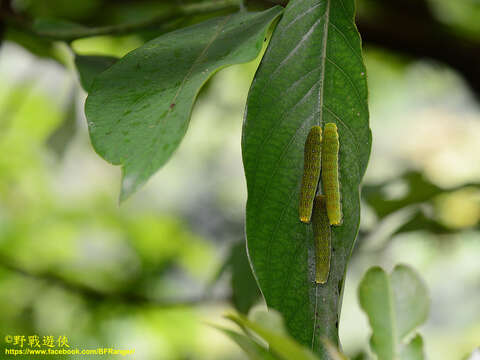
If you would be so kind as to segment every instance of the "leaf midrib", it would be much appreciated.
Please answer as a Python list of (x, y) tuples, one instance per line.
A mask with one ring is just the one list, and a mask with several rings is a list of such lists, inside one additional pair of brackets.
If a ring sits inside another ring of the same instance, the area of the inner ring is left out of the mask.
[(321, 125), (323, 121), (323, 109), (324, 89), (325, 71), (326, 55), (328, 35), (329, 22), (330, 8), (330, 0), (326, 0), (327, 7), (325, 12), (324, 19), (324, 26), (322, 42), (322, 50), (320, 60), (321, 58), (320, 64), (321, 63), (320, 71), (319, 96), (319, 100), (318, 107), (317, 111), (319, 115), (319, 125)]
[[(327, 7), (325, 12), (324, 19), (324, 26), (322, 42), (322, 50), (320, 58), (320, 78), (318, 99), (318, 105), (317, 112), (319, 115), (319, 120), (318, 122), (321, 127), (323, 120), (323, 112), (324, 90), (325, 71), (326, 55), (328, 35), (329, 22), (330, 10), (330, 0), (326, 0)], [(315, 343), (316, 325), (318, 317), (318, 290), (319, 284), (316, 284), (315, 298), (314, 321), (312, 335), (312, 341), (311, 345), (312, 351)]]

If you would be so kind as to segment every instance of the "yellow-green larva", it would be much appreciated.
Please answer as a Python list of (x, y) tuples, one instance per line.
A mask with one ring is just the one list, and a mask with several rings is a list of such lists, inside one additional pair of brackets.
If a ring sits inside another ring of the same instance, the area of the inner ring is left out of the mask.
[(328, 217), (331, 225), (340, 225), (342, 222), (342, 215), (339, 178), (338, 162), (339, 154), (339, 138), (336, 123), (326, 123), (323, 132), (322, 153), (322, 182), (323, 192), (326, 197), (326, 204)]
[(331, 248), (331, 229), (329, 219), (327, 214), (326, 199), (325, 195), (318, 195), (315, 199), (313, 207), (312, 223), (315, 245), (316, 260), (315, 263), (316, 270), (315, 281), (319, 284), (323, 284), (327, 282), (330, 268)]
[(321, 168), (322, 131), (320, 126), (313, 126), (310, 130), (305, 143), (304, 152), (304, 170), (300, 193), (299, 216), (301, 221), (305, 223), (309, 223), (311, 218), (314, 199), (319, 181)]

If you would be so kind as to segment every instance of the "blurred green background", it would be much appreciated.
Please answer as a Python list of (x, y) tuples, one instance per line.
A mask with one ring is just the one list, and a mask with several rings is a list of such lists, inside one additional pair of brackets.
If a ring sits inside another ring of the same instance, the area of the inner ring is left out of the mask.
[[(188, 133), (175, 155), (148, 184), (122, 206), (117, 206), (121, 171), (103, 161), (90, 146), (83, 109), (86, 93), (81, 89), (73, 63), (72, 50), (60, 42), (37, 43), (27, 36), (9, 29), (0, 51), (0, 335), (66, 335), (72, 347), (86, 348), (109, 347), (135, 350), (134, 359), (245, 359), (238, 347), (207, 323), (225, 324), (221, 314), (235, 306), (243, 312), (260, 299), (246, 264), (243, 247), (246, 192), (240, 149), (242, 119), (248, 89), (259, 61), (222, 70), (207, 83), (196, 103)], [(480, 150), (480, 101), (465, 77), (446, 65), (427, 58), (405, 56), (365, 42), (365, 58), (368, 72), (373, 150), (364, 185), (361, 229), (347, 276), (340, 329), (343, 348), (348, 355), (368, 353), (369, 325), (357, 302), (357, 285), (365, 270), (375, 264), (391, 270), (396, 263), (411, 264), (424, 279), (430, 291), (432, 304), (429, 320), (421, 329), (429, 357), (438, 360), (460, 359), (480, 344)], [(154, 1), (131, 2), (38, 0), (13, 2), (18, 10), (33, 17), (55, 17), (86, 23), (118, 23), (151, 17), (165, 5)], [(428, 3), (437, 21), (459, 36), (480, 40), (480, 4), (472, 0), (432, 0)], [(118, 37), (105, 36), (73, 41), (72, 48), (78, 53), (122, 56), (158, 33), (145, 33)], [(376, 1), (359, 1), (360, 14), (375, 15)], [(5, 358), (2, 341), (0, 358)]]

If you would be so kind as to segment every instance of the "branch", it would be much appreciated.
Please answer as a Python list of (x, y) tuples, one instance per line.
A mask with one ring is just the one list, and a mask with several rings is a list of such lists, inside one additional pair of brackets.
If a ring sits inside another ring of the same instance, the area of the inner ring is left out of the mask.
[(447, 26), (438, 21), (431, 12), (425, 0), (406, 0), (399, 2), (395, 0), (371, 0), (375, 10), (373, 14), (360, 14), (357, 21), (358, 27), (364, 41), (368, 44), (373, 44), (397, 52), (418, 58), (429, 58), (443, 62), (459, 72), (465, 79), (478, 96), (480, 96), (480, 41), (460, 36)]
[(10, 12), (1, 11), (0, 16), (7, 24), (20, 30), (27, 31), (33, 35), (53, 40), (67, 41), (69, 42), (76, 39), (102, 35), (118, 35), (143, 30), (168, 23), (177, 19), (190, 16), (211, 13), (219, 11), (228, 11), (232, 12), (239, 9), (239, 0), (217, 0), (211, 2), (185, 5), (177, 7), (166, 13), (148, 20), (134, 23), (114, 25), (110, 26), (93, 27), (91, 28), (78, 25), (69, 29), (64, 29), (60, 32), (58, 29), (50, 30), (41, 30), (36, 28), (33, 24), (18, 16)]
[(51, 273), (42, 273), (32, 272), (16, 265), (10, 260), (3, 256), (0, 256), (0, 266), (7, 270), (38, 281), (46, 281), (95, 302), (107, 302), (119, 304), (125, 304), (133, 306), (151, 306), (163, 308), (184, 307), (192, 306), (202, 304), (210, 304), (218, 302), (223, 302), (231, 300), (228, 296), (216, 297), (205, 295), (174, 299), (163, 299), (153, 298), (140, 294), (123, 292), (113, 293), (107, 293), (84, 284), (71, 282), (57, 274)]

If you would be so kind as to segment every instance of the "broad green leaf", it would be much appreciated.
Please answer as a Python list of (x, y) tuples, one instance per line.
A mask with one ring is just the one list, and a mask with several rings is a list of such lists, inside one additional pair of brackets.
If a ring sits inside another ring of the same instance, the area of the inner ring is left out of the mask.
[(247, 336), (225, 328), (217, 326), (214, 327), (221, 331), (241, 347), (246, 354), (250, 360), (281, 360), (272, 354), (265, 348), (259, 344), (251, 338)]
[[(288, 329), (295, 339), (321, 353), (324, 359), (328, 357), (319, 340), (322, 335), (338, 345), (338, 324), (346, 265), (351, 253), (358, 229), (360, 208), (359, 197), (359, 186), (367, 165), (371, 144), (371, 134), (368, 123), (367, 90), (365, 69), (362, 58), (360, 38), (354, 23), (354, 0), (291, 0), (288, 5), (273, 35), (250, 90), (242, 140), (243, 159), (248, 189), (246, 228), (249, 255), (255, 274), (268, 306), (282, 312)], [(335, 122), (339, 130), (340, 142), (340, 158), (339, 163), (342, 205), (344, 221), (342, 226), (332, 228), (332, 241), (333, 249), (330, 276), (325, 285), (315, 285), (314, 246), (311, 224), (301, 224), (298, 217), (299, 193), (303, 170), (304, 143), (310, 128), (315, 125), (323, 125), (329, 122)]]
[(429, 304), (428, 290), (413, 269), (404, 265), (397, 265), (390, 276), (378, 267), (373, 267), (366, 273), (359, 286), (359, 298), (361, 306), (368, 316), (373, 333), (370, 342), (372, 350), (377, 354), (379, 360), (396, 360), (423, 359), (422, 352), (422, 339), (417, 335), (410, 343), (406, 343), (407, 337), (411, 333), (427, 319)]
[(283, 360), (317, 360), (319, 359), (305, 347), (300, 344), (293, 339), (281, 332), (276, 332), (261, 325), (261, 324), (249, 320), (245, 317), (241, 315), (230, 314), (226, 316), (228, 318), (236, 323), (240, 326), (254, 332), (269, 344), (269, 348), (277, 356)]
[(215, 72), (224, 67), (253, 60), (261, 51), (265, 36), (270, 24), (282, 13), (282, 8), (277, 6), (260, 13), (241, 13), (217, 18), (163, 35), (134, 50), (98, 76), (93, 84), (86, 103), (86, 112), (92, 144), (99, 155), (115, 165), (122, 165), (123, 174), (121, 199), (128, 197), (150, 178), (160, 167), (164, 165), (179, 145), (187, 129), (193, 104), (201, 87)]
[(79, 75), (80, 82), (83, 88), (87, 92), (89, 92), (95, 78), (101, 73), (111, 66), (118, 60), (116, 57), (106, 56), (97, 56), (75, 55), (75, 64), (77, 68)]

